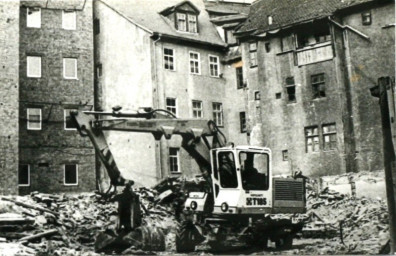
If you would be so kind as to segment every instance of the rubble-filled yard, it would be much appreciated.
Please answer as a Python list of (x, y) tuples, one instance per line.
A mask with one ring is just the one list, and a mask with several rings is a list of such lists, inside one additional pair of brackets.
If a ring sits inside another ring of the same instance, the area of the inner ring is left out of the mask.
[[(95, 238), (101, 232), (115, 232), (117, 224), (117, 204), (105, 200), (99, 195), (94, 193), (74, 194), (49, 194), (33, 193), (28, 196), (2, 196), (0, 202), (0, 255), (95, 255)], [(378, 254), (388, 240), (388, 216), (385, 198), (367, 197), (357, 197), (332, 190), (332, 185), (326, 185), (319, 188), (313, 183), (309, 182), (307, 188), (307, 213), (299, 217), (307, 222), (302, 231), (296, 239), (292, 250), (286, 251), (276, 251), (270, 242), (265, 254), (308, 254), (312, 255), (325, 254)], [(165, 181), (153, 189), (140, 188), (135, 191), (140, 197), (143, 207), (143, 226), (148, 228), (154, 227), (164, 234), (166, 245), (165, 252), (156, 252), (160, 254), (175, 255), (175, 233), (177, 225), (174, 213), (183, 199), (178, 189), (181, 178), (170, 183)], [(263, 254), (263, 249), (257, 248), (235, 247), (228, 250), (225, 254)], [(116, 252), (120, 254), (154, 254), (154, 252), (144, 250), (134, 246)], [(208, 246), (199, 246), (194, 254), (213, 253)], [(354, 178), (358, 181), (359, 175), (355, 174)]]

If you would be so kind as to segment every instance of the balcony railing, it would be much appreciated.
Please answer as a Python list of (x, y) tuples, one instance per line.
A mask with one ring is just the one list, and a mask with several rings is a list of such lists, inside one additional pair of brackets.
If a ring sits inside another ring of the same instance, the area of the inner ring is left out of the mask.
[(332, 42), (324, 42), (326, 43), (317, 44), (313, 46), (300, 49), (296, 50), (297, 65), (300, 65), (298, 66), (314, 63), (323, 61), (331, 59), (334, 57), (333, 49), (331, 43)]

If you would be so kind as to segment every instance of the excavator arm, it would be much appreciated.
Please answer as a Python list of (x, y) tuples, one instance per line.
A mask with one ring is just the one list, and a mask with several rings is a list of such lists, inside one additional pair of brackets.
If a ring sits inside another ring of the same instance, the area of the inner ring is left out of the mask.
[(80, 110), (71, 112), (71, 117), (74, 121), (81, 136), (88, 136), (92, 143), (98, 156), (105, 167), (111, 180), (111, 184), (115, 186), (125, 185), (126, 181), (118, 168), (105, 137), (103, 131), (117, 131), (147, 133), (151, 133), (157, 141), (164, 137), (169, 140), (173, 135), (179, 135), (182, 139), (182, 146), (195, 160), (200, 168), (203, 177), (210, 182), (211, 165), (210, 160), (210, 149), (226, 146), (226, 141), (225, 137), (221, 132), (213, 121), (200, 119), (180, 119), (175, 117), (166, 110), (157, 110), (147, 109), (143, 112), (125, 113), (120, 112), (121, 108), (114, 108), (112, 112), (107, 112), (85, 111)]

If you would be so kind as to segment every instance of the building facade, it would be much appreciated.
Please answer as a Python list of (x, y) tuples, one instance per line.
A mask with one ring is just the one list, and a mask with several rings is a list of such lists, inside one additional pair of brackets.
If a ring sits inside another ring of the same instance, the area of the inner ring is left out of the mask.
[(95, 157), (93, 149), (89, 140), (80, 136), (70, 120), (69, 115), (70, 110), (82, 108), (87, 109), (93, 109), (93, 62), (92, 1), (21, 1), (19, 9), (19, 32), (17, 40), (19, 49), (19, 72), (18, 77), (19, 101), (19, 194), (25, 194), (33, 191), (50, 192), (73, 192), (86, 191), (95, 189)]
[[(382, 139), (378, 101), (370, 95), (370, 88), (376, 85), (378, 78), (385, 76), (394, 77), (395, 68), (394, 63), (394, 2), (387, 1), (293, 1), (293, 8), (289, 8), (291, 1), (258, 1), (253, 4), (248, 19), (238, 30), (236, 34), (241, 42), (243, 62), (249, 89), (247, 97), (249, 128), (252, 137), (258, 139), (252, 143), (270, 147), (273, 153), (274, 172), (280, 174), (291, 174), (296, 171), (302, 171), (305, 175), (314, 176), (360, 171), (374, 171), (383, 169), (382, 145), (378, 142)], [(256, 91), (262, 97), (259, 101), (255, 95)]]

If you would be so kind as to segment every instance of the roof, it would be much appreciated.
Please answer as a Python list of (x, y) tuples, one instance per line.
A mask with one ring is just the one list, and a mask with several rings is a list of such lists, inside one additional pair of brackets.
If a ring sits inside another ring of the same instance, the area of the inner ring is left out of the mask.
[(49, 9), (55, 9), (74, 10), (81, 10), (84, 8), (85, 2), (87, 0), (21, 0), (21, 4), (24, 6), (29, 7), (37, 7)]
[[(237, 33), (252, 32), (256, 33), (256, 34), (297, 24), (306, 21), (323, 18), (332, 15), (335, 11), (349, 7), (361, 4), (376, 1), (374, 0), (258, 0), (252, 4), (251, 10), (247, 19), (238, 29)], [(271, 16), (273, 21), (271, 25), (268, 22), (268, 17)]]
[(242, 3), (229, 2), (209, 1), (205, 0), (205, 1), (206, 10), (211, 14), (217, 14), (221, 15), (232, 14), (249, 14), (250, 4)]
[[(178, 0), (143, 0), (99, 0), (111, 8), (124, 16), (133, 23), (151, 33), (156, 33), (171, 37), (176, 38), (194, 41), (199, 43), (215, 45), (225, 47), (226, 45), (221, 39), (212, 23), (210, 22), (208, 13), (204, 11), (205, 7), (202, 0), (192, 0), (188, 1)], [(185, 3), (189, 3), (200, 11), (198, 17), (198, 27), (199, 33), (196, 34), (183, 32), (178, 32), (175, 27), (173, 22), (166, 17), (160, 14), (161, 12), (165, 12), (175, 7)]]

